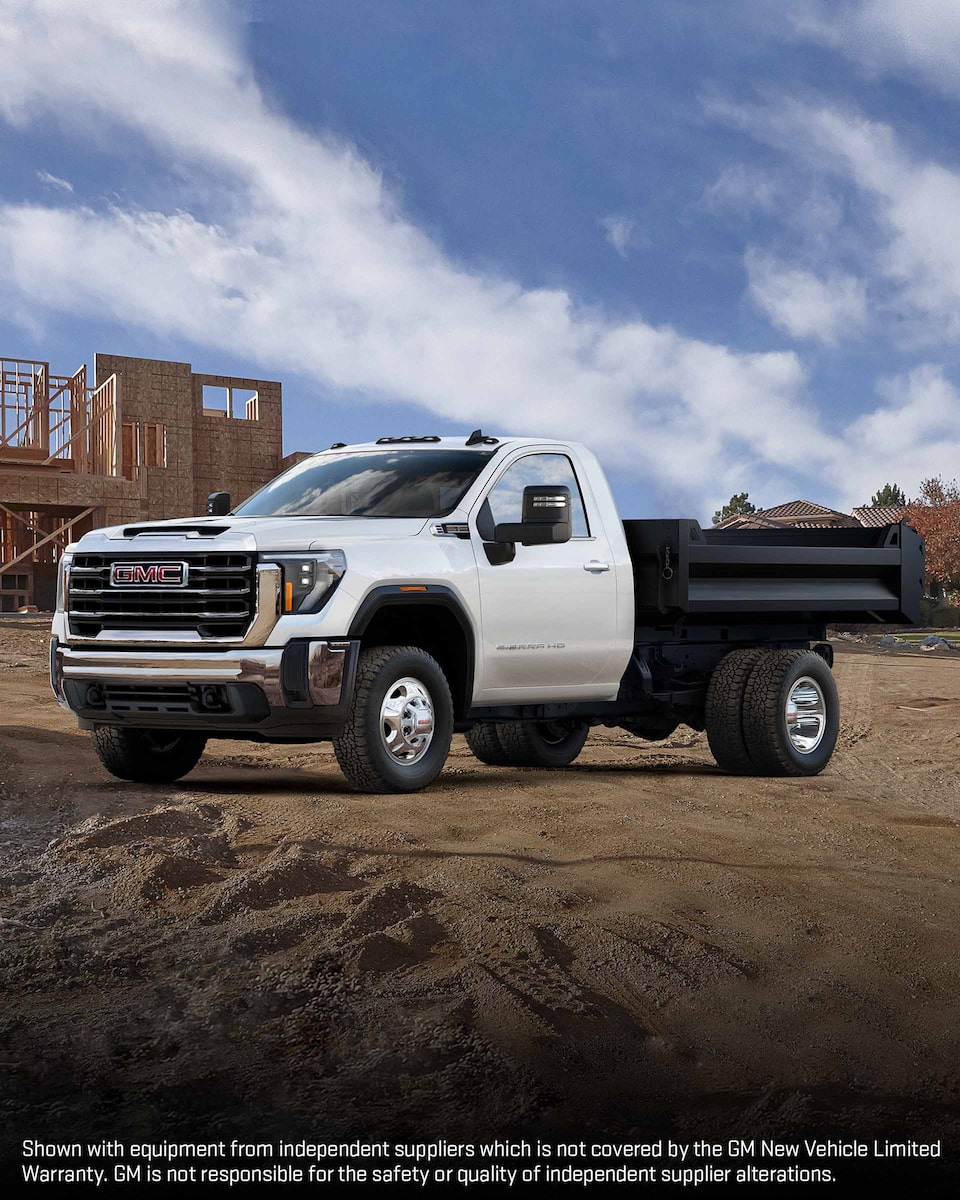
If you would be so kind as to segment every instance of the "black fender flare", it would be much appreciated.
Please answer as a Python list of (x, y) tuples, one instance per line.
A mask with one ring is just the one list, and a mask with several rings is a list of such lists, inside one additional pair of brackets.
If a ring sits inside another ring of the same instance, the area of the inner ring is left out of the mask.
[(466, 648), (464, 694), (458, 707), (464, 712), (470, 707), (472, 700), (477, 648), (477, 638), (475, 628), (462, 602), (448, 586), (435, 584), (421, 584), (413, 580), (405, 584), (380, 585), (370, 590), (361, 602), (351, 622), (347, 637), (361, 640), (374, 617), (383, 610), (405, 606), (443, 608), (453, 615), (462, 631)]

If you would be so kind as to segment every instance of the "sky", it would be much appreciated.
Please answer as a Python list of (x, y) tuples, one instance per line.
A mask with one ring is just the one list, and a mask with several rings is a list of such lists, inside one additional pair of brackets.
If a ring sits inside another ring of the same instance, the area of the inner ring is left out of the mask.
[(735, 492), (764, 507), (802, 496), (848, 511), (890, 480), (914, 496), (923, 477), (960, 474), (960, 5), (951, 0), (293, 0), (0, 0), (0, 353), (50, 361), (54, 372), (70, 373), (97, 351), (190, 361), (196, 371), (282, 380), (286, 450), (312, 449), (389, 434), (471, 432), (569, 438), (590, 444), (609, 472), (625, 516), (709, 516)]

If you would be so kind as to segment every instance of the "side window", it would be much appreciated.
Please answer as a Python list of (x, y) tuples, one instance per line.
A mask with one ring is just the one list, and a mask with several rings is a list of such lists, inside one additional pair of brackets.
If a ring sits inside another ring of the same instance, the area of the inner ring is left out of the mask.
[(530, 454), (519, 460), (510, 467), (490, 491), (487, 497), (495, 524), (520, 522), (522, 518), (522, 499), (524, 488), (530, 485), (546, 484), (565, 485), (570, 489), (572, 513), (572, 537), (589, 537), (589, 529), (581, 493), (571, 461), (565, 455), (552, 453)]

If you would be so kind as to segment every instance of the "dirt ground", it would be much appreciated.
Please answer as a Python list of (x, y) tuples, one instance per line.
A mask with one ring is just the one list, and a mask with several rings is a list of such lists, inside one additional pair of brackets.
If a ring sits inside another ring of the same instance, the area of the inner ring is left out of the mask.
[(53, 701), (46, 680), (47, 625), (36, 619), (0, 623), (0, 1061), (5, 1136), (77, 1126), (111, 1135), (252, 1127), (468, 1137), (504, 1131), (670, 1130), (680, 1135), (786, 1134), (811, 1129), (943, 1139), (960, 1146), (960, 891), (957, 880), (960, 815), (960, 652), (886, 653), (871, 645), (838, 644), (837, 673), (844, 711), (840, 748), (825, 774), (810, 781), (731, 779), (714, 767), (703, 736), (686, 729), (655, 745), (615, 731), (596, 734), (575, 766), (559, 771), (488, 768), (473, 759), (459, 736), (442, 779), (424, 795), (368, 797), (347, 792), (329, 747), (272, 747), (214, 741), (197, 771), (173, 787), (123, 785), (101, 769), (87, 737)]

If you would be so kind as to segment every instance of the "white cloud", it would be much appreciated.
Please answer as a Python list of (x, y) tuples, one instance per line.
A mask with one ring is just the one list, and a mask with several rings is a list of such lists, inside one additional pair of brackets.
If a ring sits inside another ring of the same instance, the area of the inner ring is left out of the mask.
[(843, 338), (859, 333), (867, 320), (867, 302), (864, 284), (853, 276), (837, 273), (821, 278), (806, 269), (784, 263), (775, 257), (756, 249), (748, 249), (745, 259), (749, 280), (750, 296), (759, 309), (769, 317), (773, 324), (798, 339), (815, 339), (832, 346)]
[(39, 181), (44, 184), (69, 193), (73, 193), (74, 189), (72, 184), (68, 181), (52, 174), (44, 170), (39, 170), (35, 173)]
[(918, 494), (920, 481), (933, 475), (955, 476), (960, 458), (960, 391), (946, 378), (942, 367), (935, 364), (924, 364), (907, 373), (882, 381), (878, 388), (883, 403), (873, 412), (865, 415), (851, 425), (847, 433), (850, 446), (849, 473), (844, 483), (844, 494), (850, 504), (865, 502), (854, 497), (867, 497), (879, 486), (875, 480), (895, 479), (909, 496)]
[[(797, 479), (818, 478), (836, 494), (850, 481), (851, 438), (836, 426), (828, 432), (809, 394), (803, 365), (793, 352), (745, 353), (690, 337), (639, 317), (613, 318), (556, 288), (531, 288), (456, 261), (406, 217), (397, 196), (370, 162), (344, 141), (296, 126), (270, 104), (259, 88), (237, 38), (238, 22), (222, 4), (159, 0), (134, 5), (122, 0), (0, 0), (0, 48), (5, 66), (0, 117), (20, 126), (53, 119), (102, 152), (132, 137), (206, 189), (205, 210), (222, 214), (216, 222), (187, 211), (88, 207), (73, 199), (51, 206), (0, 201), (0, 272), (8, 302), (25, 316), (65, 312), (147, 328), (257, 361), (273, 376), (296, 372), (341, 389), (414, 404), (443, 417), (504, 432), (555, 434), (585, 440), (610, 462), (646, 476), (671, 495), (671, 504), (714, 504), (744, 489), (776, 498), (798, 490)], [(809, 314), (781, 297), (780, 310), (815, 334)], [(622, 254), (637, 231), (621, 227)]]
[(611, 462), (626, 464), (691, 503), (709, 488), (741, 488), (751, 469), (787, 474), (806, 465), (829, 439), (812, 412), (801, 431), (786, 432), (786, 416), (805, 387), (804, 370), (794, 353), (741, 353), (636, 319), (614, 320), (556, 288), (530, 288), (456, 262), (409, 220), (377, 169), (341, 140), (295, 126), (264, 99), (220, 6), (161, 0), (142, 5), (106, 0), (90, 5), (62, 0), (0, 1), (0, 45), (6, 65), (0, 115), (20, 125), (51, 117), (103, 147), (130, 134), (152, 145), (165, 160), (207, 181), (212, 208), (224, 214), (216, 225), (189, 212), (6, 203), (0, 205), (0, 274), (25, 308), (78, 313), (149, 328), (254, 358), (275, 374), (295, 371), (375, 398), (408, 400), (444, 417), (512, 432), (549, 432), (589, 441)]
[[(871, 315), (886, 322), (887, 331), (903, 346), (934, 345), (960, 340), (960, 169), (913, 155), (890, 126), (837, 107), (792, 102), (768, 106), (713, 105), (712, 114), (743, 128), (754, 137), (782, 151), (790, 164), (838, 181), (848, 192), (851, 216), (824, 231), (811, 259), (811, 242), (793, 265), (801, 272), (814, 270), (818, 262), (824, 275), (835, 275), (838, 260), (855, 259), (877, 311)], [(784, 221), (789, 221), (789, 204), (785, 198)], [(855, 290), (848, 303), (858, 306)]]
[[(746, 256), (752, 297), (774, 323), (795, 336), (833, 340), (866, 323), (902, 347), (932, 346), (939, 352), (960, 338), (960, 170), (912, 155), (892, 128), (836, 106), (786, 102), (749, 106), (712, 102), (710, 112), (784, 154), (779, 190), (782, 224), (795, 230), (805, 224), (791, 208), (789, 180), (805, 173), (811, 188), (843, 188), (846, 214), (822, 230), (822, 236), (802, 237), (792, 259), (753, 247)], [(939, 364), (931, 362), (879, 382), (877, 407), (846, 425), (837, 444), (823, 456), (822, 475), (834, 485), (840, 508), (862, 503), (884, 480), (894, 479), (910, 494), (917, 494), (921, 480), (932, 475), (955, 476), (960, 458), (960, 393)], [(850, 260), (857, 264), (856, 277), (838, 267)], [(792, 202), (801, 210), (809, 195), (801, 192)]]
[(600, 225), (605, 230), (606, 239), (618, 254), (624, 259), (628, 257), (627, 252), (634, 240), (636, 229), (636, 224), (634, 220), (621, 214), (612, 214), (601, 218)]
[(703, 205), (710, 210), (731, 210), (746, 213), (757, 211), (764, 213), (772, 213), (776, 211), (781, 199), (781, 187), (779, 181), (771, 171), (743, 163), (733, 163), (722, 168), (716, 180), (705, 188), (702, 198)]
[(880, 73), (905, 72), (927, 80), (948, 93), (960, 92), (960, 7), (955, 0), (853, 0), (842, 5), (833, 0), (802, 0), (790, 12), (795, 30), (801, 35), (831, 47), (871, 72)]

